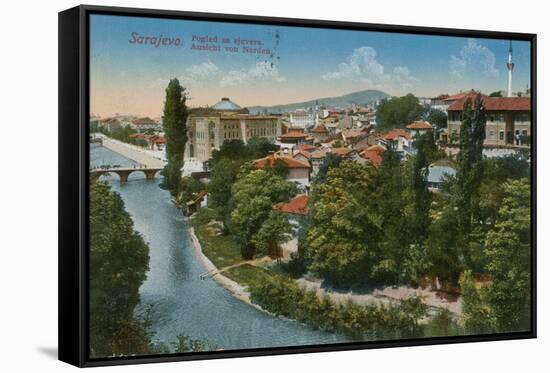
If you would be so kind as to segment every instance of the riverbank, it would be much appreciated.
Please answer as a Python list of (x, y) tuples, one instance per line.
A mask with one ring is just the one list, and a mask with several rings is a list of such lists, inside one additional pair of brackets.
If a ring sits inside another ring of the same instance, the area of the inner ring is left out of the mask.
[(220, 271), (204, 253), (200, 241), (196, 235), (193, 227), (189, 227), (188, 231), (195, 254), (201, 264), (205, 270), (205, 273), (214, 273), (210, 277), (217, 283), (228, 291), (237, 299), (255, 308), (272, 316), (274, 316), (272, 313), (264, 309), (251, 301), (250, 294), (243, 286), (222, 274)]
[(458, 318), (462, 317), (462, 297), (457, 297), (456, 299), (450, 300), (440, 295), (440, 292), (430, 289), (413, 288), (404, 286), (394, 287), (387, 287), (380, 289), (375, 289), (372, 293), (366, 294), (355, 294), (351, 292), (346, 293), (323, 289), (321, 280), (310, 280), (301, 278), (296, 281), (307, 290), (313, 290), (321, 297), (326, 296), (330, 297), (333, 302), (340, 304), (344, 304), (351, 301), (358, 305), (366, 306), (376, 304), (390, 305), (391, 303), (416, 298), (420, 298), (424, 304), (435, 309), (445, 309), (451, 312)]
[(165, 162), (158, 155), (151, 151), (139, 147), (135, 145), (129, 144), (104, 136), (103, 137), (103, 146), (108, 149), (144, 166), (151, 168), (162, 168), (165, 166)]

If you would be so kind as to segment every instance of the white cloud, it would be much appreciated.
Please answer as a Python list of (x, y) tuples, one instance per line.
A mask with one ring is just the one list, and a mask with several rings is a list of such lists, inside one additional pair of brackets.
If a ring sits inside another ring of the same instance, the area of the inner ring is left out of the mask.
[(367, 46), (354, 49), (351, 55), (346, 58), (346, 61), (339, 64), (336, 71), (328, 72), (322, 75), (321, 78), (328, 81), (341, 80), (345, 80), (360, 81), (373, 88), (385, 89), (391, 91), (402, 91), (411, 88), (413, 84), (419, 80), (411, 75), (408, 68), (403, 66), (398, 66), (389, 72), (387, 72), (384, 66), (377, 59), (377, 54), (374, 48)]
[(222, 72), (220, 68), (217, 65), (210, 61), (205, 62), (187, 67), (180, 78), (181, 81), (184, 86), (193, 86), (205, 81), (209, 81), (219, 77)]
[[(199, 64), (188, 66), (179, 77), (181, 84), (187, 88), (200, 86), (206, 83), (217, 84), (221, 87), (235, 86), (241, 84), (254, 84), (264, 82), (283, 82), (287, 79), (279, 73), (278, 68), (271, 63), (266, 61), (256, 62), (247, 69), (237, 69), (226, 71), (221, 68), (211, 61), (207, 61)], [(158, 79), (153, 83), (156, 85), (164, 85), (168, 79)]]
[(221, 78), (220, 85), (224, 87), (247, 83), (255, 83), (264, 81), (273, 82), (282, 82), (287, 81), (285, 77), (281, 75), (277, 67), (270, 62), (266, 61), (258, 61), (247, 70), (231, 70)]
[(468, 39), (467, 43), (461, 50), (458, 56), (452, 55), (449, 60), (449, 69), (450, 73), (453, 78), (462, 78), (468, 75), (481, 74), (491, 77), (499, 77), (499, 71), (495, 66), (496, 59), (494, 53), (486, 47), (481, 45), (474, 39)]

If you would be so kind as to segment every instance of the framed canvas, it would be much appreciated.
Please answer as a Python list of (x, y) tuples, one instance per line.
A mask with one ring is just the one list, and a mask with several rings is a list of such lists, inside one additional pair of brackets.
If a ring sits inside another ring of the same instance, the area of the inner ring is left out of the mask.
[(59, 13), (59, 360), (82, 367), (109, 365), (531, 338), (536, 337), (536, 65), (536, 35), (528, 34), (91, 6), (80, 6)]

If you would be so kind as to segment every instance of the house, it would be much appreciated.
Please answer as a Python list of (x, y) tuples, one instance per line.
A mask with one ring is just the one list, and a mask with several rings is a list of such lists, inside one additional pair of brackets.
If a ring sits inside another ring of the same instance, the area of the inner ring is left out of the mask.
[(311, 154), (310, 161), (312, 168), (312, 176), (318, 175), (317, 174), (320, 166), (329, 152), (329, 150), (325, 148), (320, 148), (310, 153)]
[(266, 157), (258, 159), (253, 161), (253, 164), (256, 169), (261, 169), (272, 168), (279, 161), (283, 162), (288, 170), (286, 177), (286, 181), (295, 182), (304, 188), (308, 188), (310, 184), (310, 176), (311, 166), (309, 162), (296, 159), (291, 157), (274, 154), (271, 154)]
[(342, 140), (349, 144), (355, 144), (361, 140), (367, 137), (368, 133), (369, 132), (365, 129), (349, 129), (341, 131)]
[(139, 118), (135, 119), (130, 122), (130, 127), (140, 132), (144, 132), (148, 130), (157, 130), (161, 129), (159, 123), (155, 121), (148, 117), (143, 117), (145, 118)]
[(309, 162), (312, 156), (312, 153), (309, 152), (304, 150), (295, 150), (292, 154), (292, 158), (307, 162)]
[(308, 196), (305, 194), (301, 194), (291, 199), (287, 202), (276, 204), (273, 208), (273, 210), (280, 211), (286, 215), (290, 224), (292, 225), (293, 229), (292, 238), (288, 241), (281, 245), (282, 257), (286, 259), (290, 258), (291, 254), (297, 253), (298, 249), (298, 242), (296, 234), (302, 220), (306, 218), (308, 213)]
[(297, 145), (311, 143), (310, 136), (302, 131), (292, 130), (284, 134), (281, 134), (278, 138), (279, 143), (282, 148), (293, 148)]
[(99, 120), (98, 125), (103, 128), (110, 132), (122, 128), (122, 124), (121, 123), (118, 119), (114, 118), (107, 118)]
[(428, 172), (427, 183), (428, 188), (430, 191), (437, 192), (439, 191), (442, 185), (448, 176), (456, 176), (456, 171), (453, 167), (446, 165), (438, 165), (437, 163), (429, 166)]
[(313, 112), (302, 109), (298, 109), (293, 112), (289, 112), (289, 121), (292, 127), (299, 128), (309, 128), (314, 126), (316, 118), (315, 114)]
[(413, 150), (413, 146), (412, 145), (413, 139), (410, 133), (403, 129), (394, 129), (383, 135), (379, 140), (379, 144), (387, 149), (390, 148), (396, 151), (400, 156), (403, 159), (407, 157), (412, 154)]
[(379, 145), (373, 145), (359, 153), (361, 157), (365, 159), (369, 163), (376, 168), (378, 168), (382, 163), (382, 154), (386, 149), (383, 147)]
[(308, 196), (304, 193), (293, 198), (287, 202), (279, 203), (275, 205), (273, 209), (277, 210), (289, 215), (297, 217), (302, 216), (307, 216), (308, 210)]
[(320, 143), (325, 141), (329, 139), (330, 138), (330, 134), (325, 125), (324, 124), (320, 124), (309, 131), (315, 143)]
[(354, 154), (358, 154), (356, 150), (345, 147), (341, 147), (339, 148), (332, 148), (330, 151), (331, 153), (339, 156), (345, 158), (351, 158)]
[(353, 145), (353, 148), (359, 152), (365, 150), (370, 147), (370, 146), (379, 144), (380, 140), (379, 142), (380, 134), (370, 133)]
[(422, 135), (428, 132), (433, 130), (433, 126), (428, 122), (419, 120), (415, 121), (408, 125), (406, 127), (410, 134), (413, 139), (418, 135)]
[(342, 130), (346, 129), (350, 129), (354, 127), (354, 122), (352, 117), (348, 115), (343, 115), (339, 120), (339, 128)]
[[(484, 145), (495, 146), (529, 146), (531, 133), (531, 101), (530, 97), (492, 97), (481, 95), (482, 102), (485, 109), (487, 119)], [(473, 107), (475, 99), (478, 94), (474, 92), (456, 101), (447, 108), (448, 112), (448, 135), (451, 142), (458, 141), (460, 133), (462, 114), (466, 100), (470, 98)]]
[(305, 144), (300, 144), (295, 147), (295, 150), (300, 151), (306, 151), (310, 153), (316, 150), (317, 148), (316, 146), (309, 144), (307, 144), (303, 143)]
[(185, 208), (184, 214), (187, 216), (190, 216), (196, 212), (201, 208), (206, 206), (207, 204), (207, 193), (206, 191), (203, 191), (196, 193), (192, 199), (186, 203)]

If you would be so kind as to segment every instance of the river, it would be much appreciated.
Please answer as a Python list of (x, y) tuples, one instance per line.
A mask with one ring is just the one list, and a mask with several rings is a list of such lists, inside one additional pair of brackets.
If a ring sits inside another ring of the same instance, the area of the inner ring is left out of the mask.
[[(150, 268), (146, 280), (140, 288), (141, 308), (153, 303), (152, 329), (156, 340), (168, 343), (175, 340), (177, 335), (185, 335), (191, 338), (204, 340), (226, 350), (235, 349), (308, 345), (344, 342), (349, 340), (342, 335), (314, 330), (297, 322), (271, 316), (256, 309), (237, 299), (211, 279), (202, 280), (198, 277), (204, 270), (195, 255), (182, 214), (170, 201), (169, 193), (159, 188), (160, 175), (153, 181), (146, 181), (142, 173), (137, 172), (130, 175), (127, 183), (120, 185), (117, 175), (102, 176), (123, 199), (126, 207), (134, 222), (135, 229), (142, 234), (150, 249)], [(92, 145), (90, 158), (91, 166), (110, 165), (132, 166), (136, 163), (118, 154), (100, 146)]]

